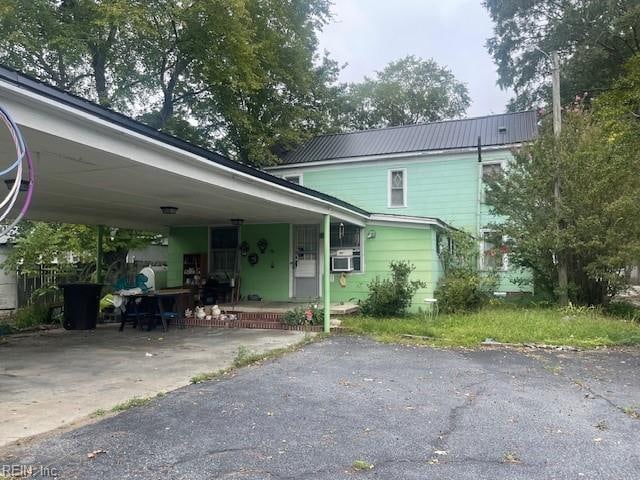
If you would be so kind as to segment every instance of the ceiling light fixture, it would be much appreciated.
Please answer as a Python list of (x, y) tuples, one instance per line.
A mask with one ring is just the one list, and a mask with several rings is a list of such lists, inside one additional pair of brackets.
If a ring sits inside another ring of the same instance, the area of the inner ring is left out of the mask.
[(163, 214), (176, 214), (178, 209), (177, 207), (169, 206), (161, 206), (160, 208)]

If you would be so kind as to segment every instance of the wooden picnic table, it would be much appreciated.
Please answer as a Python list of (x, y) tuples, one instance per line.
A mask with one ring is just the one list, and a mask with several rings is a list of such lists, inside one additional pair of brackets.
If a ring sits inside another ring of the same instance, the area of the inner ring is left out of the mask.
[[(174, 309), (178, 325), (184, 317), (185, 308), (192, 308), (192, 298), (193, 293), (191, 289), (177, 288), (170, 289), (164, 289), (156, 291), (151, 291), (134, 294), (122, 295), (125, 298), (133, 300), (133, 306), (137, 327), (142, 330), (141, 314), (138, 302), (134, 301), (137, 299), (156, 299), (158, 309), (163, 327), (163, 331), (167, 332), (167, 318), (163, 300), (170, 298), (174, 298)], [(123, 315), (120, 330), (122, 331), (127, 317)]]

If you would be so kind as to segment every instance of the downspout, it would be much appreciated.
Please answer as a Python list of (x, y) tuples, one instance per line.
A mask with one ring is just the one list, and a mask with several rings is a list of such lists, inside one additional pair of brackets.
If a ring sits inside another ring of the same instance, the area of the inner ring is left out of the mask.
[(478, 139), (477, 150), (477, 160), (478, 164), (477, 171), (477, 194), (476, 217), (476, 232), (478, 236), (480, 234), (481, 222), (482, 185), (482, 159), (481, 142), (481, 138), (479, 135)]
[(323, 244), (323, 289), (324, 311), (324, 333), (330, 333), (330, 311), (331, 307), (330, 294), (330, 215), (326, 214), (324, 217)]

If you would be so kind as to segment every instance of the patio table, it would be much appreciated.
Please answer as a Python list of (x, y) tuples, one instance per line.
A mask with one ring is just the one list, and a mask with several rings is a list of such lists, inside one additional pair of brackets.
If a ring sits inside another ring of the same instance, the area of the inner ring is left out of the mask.
[[(138, 328), (142, 329), (142, 323), (140, 320), (140, 313), (136, 299), (156, 299), (159, 312), (163, 327), (163, 331), (167, 331), (167, 321), (166, 314), (163, 303), (163, 299), (172, 298), (174, 301), (174, 309), (176, 313), (178, 321), (184, 317), (185, 308), (191, 307), (192, 290), (188, 289), (176, 288), (174, 289), (165, 289), (161, 290), (125, 295), (123, 297), (134, 300), (133, 305), (135, 315)], [(124, 327), (125, 319), (124, 316), (120, 327), (121, 332)]]

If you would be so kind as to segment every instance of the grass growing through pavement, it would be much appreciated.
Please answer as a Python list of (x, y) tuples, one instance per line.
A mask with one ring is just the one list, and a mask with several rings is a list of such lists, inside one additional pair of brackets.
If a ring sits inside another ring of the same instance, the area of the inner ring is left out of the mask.
[(215, 379), (231, 372), (236, 369), (259, 362), (264, 360), (281, 356), (287, 353), (293, 352), (323, 337), (320, 333), (313, 337), (307, 334), (301, 341), (290, 346), (274, 349), (261, 353), (256, 353), (252, 352), (245, 346), (239, 346), (233, 361), (233, 366), (228, 368), (210, 372), (206, 372), (196, 375), (190, 379), (190, 383), (195, 384)]
[[(505, 305), (489, 307), (476, 313), (466, 314), (441, 314), (437, 319), (429, 320), (421, 316), (379, 319), (364, 317), (346, 317), (342, 325), (350, 332), (371, 335), (382, 341), (396, 341), (425, 343), (437, 346), (476, 346), (488, 338), (504, 343), (539, 343), (589, 348), (599, 346), (640, 345), (640, 323), (633, 321), (607, 316), (595, 309), (575, 308), (568, 309), (523, 307)], [(431, 337), (428, 339), (405, 338), (401, 335), (412, 335), (418, 337)]]

